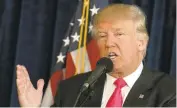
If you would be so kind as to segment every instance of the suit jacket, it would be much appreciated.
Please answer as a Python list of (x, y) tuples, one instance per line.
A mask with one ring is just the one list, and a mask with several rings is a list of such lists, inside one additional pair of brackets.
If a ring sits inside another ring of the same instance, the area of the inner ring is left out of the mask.
[[(166, 74), (162, 72), (151, 71), (146, 68), (143, 68), (143, 70), (140, 76), (135, 83), (124, 102), (123, 107), (175, 107), (176, 105), (176, 81), (172, 78)], [(80, 89), (84, 82), (89, 76), (91, 72), (81, 74), (60, 82), (55, 99), (54, 104), (53, 106), (62, 107), (73, 107)], [(77, 106), (88, 107), (99, 107), (101, 106), (102, 98), (106, 76), (107, 75), (102, 75), (94, 85), (94, 87), (89, 89), (83, 93), (82, 94), (78, 102)], [(84, 103), (83, 102), (82, 104), (83, 100), (87, 100)], [(88, 97), (88, 94), (92, 94), (90, 95)]]

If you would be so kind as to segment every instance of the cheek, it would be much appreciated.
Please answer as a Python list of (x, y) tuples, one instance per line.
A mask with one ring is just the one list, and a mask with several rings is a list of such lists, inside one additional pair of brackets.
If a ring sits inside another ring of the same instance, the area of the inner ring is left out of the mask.
[(106, 51), (105, 42), (103, 41), (97, 41), (97, 43), (100, 53), (101, 57), (103, 57), (105, 55)]
[(130, 40), (131, 41), (124, 41), (121, 45), (120, 50), (121, 48), (121, 53), (125, 60), (126, 59), (130, 59), (135, 56), (136, 56), (136, 49), (137, 51), (136, 47), (136, 43), (135, 43)]

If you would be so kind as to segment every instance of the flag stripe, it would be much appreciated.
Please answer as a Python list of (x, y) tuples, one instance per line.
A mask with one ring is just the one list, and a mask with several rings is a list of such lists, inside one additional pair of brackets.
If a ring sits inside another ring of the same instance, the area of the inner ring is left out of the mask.
[(73, 62), (73, 59), (70, 52), (69, 54), (68, 52), (67, 57), (66, 63), (67, 67), (66, 65), (65, 79), (69, 78), (74, 75), (76, 70), (75, 65)]
[[(78, 59), (79, 63), (78, 61), (79, 66), (78, 64), (78, 69), (80, 69), (81, 65), (81, 59), (85, 59), (85, 63), (84, 72), (92, 71), (91, 70), (91, 68), (89, 58), (87, 52), (87, 50), (84, 58), (80, 58), (82, 57), (81, 55)], [(76, 56), (78, 52), (82, 53), (83, 48), (81, 48), (77, 50), (71, 52), (72, 59), (74, 63), (75, 64), (76, 64)], [(78, 74), (82, 73), (78, 70), (78, 71), (75, 72)], [(80, 51), (79, 52), (79, 50), (80, 50)], [(75, 65), (75, 66), (76, 66), (77, 65)]]
[(52, 91), (52, 95), (55, 96), (57, 89), (59, 81), (63, 79), (63, 71), (61, 70), (59, 71), (58, 69), (58, 71), (53, 73), (51, 77), (51, 85)]

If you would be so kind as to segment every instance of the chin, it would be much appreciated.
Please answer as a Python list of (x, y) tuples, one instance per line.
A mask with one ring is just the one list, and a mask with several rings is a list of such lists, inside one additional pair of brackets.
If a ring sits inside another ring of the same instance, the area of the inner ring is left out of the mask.
[(121, 72), (123, 70), (123, 66), (121, 65), (117, 65), (113, 67), (113, 71), (116, 71)]

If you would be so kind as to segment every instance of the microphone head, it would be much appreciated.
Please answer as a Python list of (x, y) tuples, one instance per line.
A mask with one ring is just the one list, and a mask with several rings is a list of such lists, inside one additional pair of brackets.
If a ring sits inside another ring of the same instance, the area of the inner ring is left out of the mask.
[(110, 58), (106, 57), (104, 57), (98, 60), (96, 65), (99, 66), (97, 65), (102, 66), (104, 66), (106, 68), (106, 72), (111, 72), (113, 68), (113, 63)]

